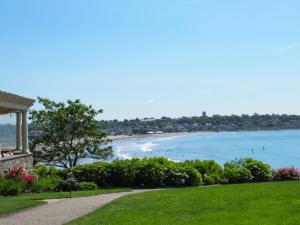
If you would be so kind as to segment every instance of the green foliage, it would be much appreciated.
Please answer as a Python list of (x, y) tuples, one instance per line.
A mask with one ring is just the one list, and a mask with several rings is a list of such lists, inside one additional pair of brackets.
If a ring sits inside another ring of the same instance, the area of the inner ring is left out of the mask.
[(243, 183), (252, 182), (253, 180), (253, 176), (252, 176), (250, 171), (246, 168), (239, 168), (233, 167), (235, 168), (229, 168), (225, 170), (226, 176), (227, 178), (229, 183)]
[(202, 181), (200, 173), (195, 169), (191, 167), (170, 161), (165, 158), (145, 158), (143, 159), (121, 160), (116, 160), (110, 163), (102, 162), (91, 164), (77, 166), (71, 170), (76, 179), (82, 182), (94, 182), (98, 184), (98, 186), (112, 186), (135, 187), (154, 187), (177, 186), (193, 186), (200, 185)]
[[(213, 160), (206, 160), (202, 161), (198, 160), (192, 160), (181, 163), (172, 162), (165, 158), (161, 157), (162, 158), (150, 158), (126, 160), (116, 160), (110, 163), (106, 162), (101, 162), (93, 164), (79, 165), (71, 170), (77, 180), (88, 182), (95, 182), (99, 186), (147, 187), (185, 186), (196, 186), (202, 184), (208, 185), (230, 183), (258, 182), (271, 180), (271, 170), (269, 165), (257, 160), (249, 158), (231, 161), (224, 164), (224, 169)], [(70, 171), (66, 170), (65, 174)]]
[[(75, 167), (78, 163), (80, 159), (87, 158), (106, 159), (112, 155), (112, 148), (106, 145), (110, 142), (109, 141), (106, 134), (100, 130), (99, 124), (96, 122), (95, 117), (103, 111), (101, 110), (94, 110), (91, 106), (87, 106), (83, 104), (78, 100), (73, 101), (69, 100), (67, 104), (63, 103), (57, 103), (44, 98), (38, 98), (38, 102), (44, 106), (44, 109), (39, 111), (33, 110), (30, 117), (34, 126), (38, 127), (42, 131), (39, 136), (34, 139), (30, 145), (30, 148), (33, 153), (35, 163), (40, 161), (60, 167), (69, 168)], [(101, 148), (103, 145), (106, 147)]]
[(251, 173), (254, 179), (253, 180), (254, 182), (258, 182), (269, 181), (272, 179), (272, 173), (271, 166), (267, 164), (257, 160), (249, 159), (250, 158), (246, 159), (246, 167)]
[(57, 177), (42, 177), (35, 181), (31, 184), (31, 191), (34, 192), (40, 193), (45, 192), (50, 192), (54, 191), (60, 182), (61, 180), (61, 178)]
[(208, 185), (212, 185), (220, 183), (217, 181), (219, 180), (216, 180), (214, 176), (210, 175), (204, 174), (202, 178), (203, 184)]
[(96, 183), (92, 182), (80, 182), (80, 189), (83, 190), (96, 190), (98, 187)]
[(243, 159), (235, 160), (224, 164), (225, 171), (229, 181), (231, 180), (229, 176), (234, 176), (238, 174), (239, 173), (242, 177), (246, 178), (247, 176), (246, 172), (243, 170), (248, 170), (250, 173), (252, 178), (247, 181), (250, 182), (255, 182), (270, 181), (272, 178), (272, 173), (270, 165), (264, 163), (260, 161), (249, 158), (245, 158)]
[[(109, 186), (108, 182), (108, 178), (112, 176), (111, 173), (110, 164), (105, 162), (101, 162), (92, 164), (79, 165), (71, 170), (74, 176), (78, 180), (82, 182), (94, 182), (98, 184), (98, 186)], [(69, 170), (66, 170), (62, 171), (61, 176), (65, 179)]]
[(62, 191), (66, 192), (77, 191), (81, 190), (81, 187), (79, 182), (78, 182), (73, 178), (69, 178), (65, 180), (61, 180), (57, 186), (56, 189), (56, 191)]
[(198, 160), (185, 160), (187, 161), (183, 162), (183, 165), (187, 165), (194, 168), (199, 171), (199, 172), (202, 176), (203, 180), (203, 183), (206, 185), (210, 185), (215, 184), (224, 183), (224, 175), (223, 168), (217, 163), (213, 160), (202, 160), (204, 161)]
[(33, 169), (33, 173), (39, 176), (40, 177), (53, 177), (58, 176), (58, 175), (60, 171), (56, 168), (52, 166), (40, 165), (38, 166), (37, 166)]
[(0, 176), (0, 195), (5, 195), (3, 196), (12, 195), (16, 195), (20, 193), (25, 191), (25, 183), (21, 180), (13, 179), (1, 178)]

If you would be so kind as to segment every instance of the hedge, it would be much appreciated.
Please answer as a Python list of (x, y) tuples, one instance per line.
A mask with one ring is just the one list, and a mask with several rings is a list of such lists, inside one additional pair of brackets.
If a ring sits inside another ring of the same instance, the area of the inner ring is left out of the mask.
[(173, 162), (165, 158), (152, 158), (136, 159), (138, 158), (130, 160), (116, 160), (110, 163), (104, 162), (100, 162), (92, 164), (81, 165), (74, 168), (69, 171), (65, 171), (65, 173), (72, 172), (73, 176), (80, 182), (94, 182), (101, 187), (105, 186), (122, 187), (164, 187), (195, 186), (202, 184), (202, 178), (200, 173), (193, 167)]

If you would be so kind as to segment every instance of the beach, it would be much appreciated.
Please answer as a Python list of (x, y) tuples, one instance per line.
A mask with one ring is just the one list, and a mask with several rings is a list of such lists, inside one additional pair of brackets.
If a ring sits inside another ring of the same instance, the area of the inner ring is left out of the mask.
[(150, 137), (157, 138), (171, 137), (178, 136), (197, 135), (205, 135), (214, 133), (218, 133), (217, 132), (201, 131), (197, 131), (195, 132), (176, 132), (162, 133), (148, 134), (144, 134), (126, 135), (109, 135), (108, 138), (113, 141), (122, 140), (134, 139), (139, 138), (152, 138)]

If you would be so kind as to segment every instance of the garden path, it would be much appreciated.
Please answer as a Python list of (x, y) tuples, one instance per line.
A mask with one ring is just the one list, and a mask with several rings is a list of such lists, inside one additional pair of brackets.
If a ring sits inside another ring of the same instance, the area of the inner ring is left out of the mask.
[(0, 218), (0, 225), (60, 225), (80, 217), (93, 211), (114, 200), (124, 196), (142, 192), (153, 191), (151, 190), (134, 190), (130, 192), (114, 193), (98, 195), (94, 196), (54, 200), (44, 200), (49, 203), (38, 207), (31, 208), (9, 215)]

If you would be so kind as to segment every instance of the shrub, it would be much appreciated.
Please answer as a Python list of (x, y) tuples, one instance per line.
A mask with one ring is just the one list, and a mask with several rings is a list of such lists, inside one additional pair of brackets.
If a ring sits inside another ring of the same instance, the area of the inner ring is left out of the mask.
[[(90, 164), (80, 165), (72, 169), (72, 172), (74, 176), (78, 181), (83, 182), (94, 182), (99, 186), (109, 186), (108, 179), (111, 175), (111, 170), (109, 166), (109, 163), (103, 162), (97, 162), (99, 163)], [(65, 170), (61, 173), (64, 178), (68, 175), (65, 174), (70, 171), (66, 170)]]
[(173, 165), (170, 170), (167, 171), (165, 181), (164, 179), (164, 184), (167, 186), (197, 186), (201, 184), (202, 182), (201, 176), (199, 172), (195, 169), (190, 167), (182, 167)]
[(176, 186), (195, 186), (201, 184), (201, 175), (197, 170), (189, 166), (173, 162), (165, 158), (145, 158), (143, 159), (121, 160), (116, 160), (110, 163), (103, 163), (103, 162), (78, 166), (72, 169), (72, 172), (77, 180), (81, 182), (95, 182), (98, 186), (141, 187), (153, 187)]
[(0, 194), (5, 196), (10, 195), (16, 195), (20, 193), (25, 191), (25, 183), (21, 180), (10, 179), (0, 178)]
[(107, 183), (114, 186), (135, 186), (135, 178), (140, 168), (140, 160), (138, 159), (133, 159), (131, 160), (116, 160), (109, 164), (108, 168), (107, 166), (108, 171), (107, 171), (106, 175), (110, 175), (107, 178)]
[(71, 193), (71, 191), (77, 191), (81, 190), (81, 188), (80, 184), (75, 178), (72, 173), (71, 171), (69, 174), (68, 172), (68, 178), (65, 180), (61, 180), (57, 186), (56, 189), (56, 191), (67, 191)]
[(26, 186), (28, 188), (33, 182), (37, 180), (37, 177), (31, 174), (22, 167), (14, 167), (10, 169), (8, 174), (7, 177), (8, 179), (15, 180), (19, 180), (23, 182)]
[(202, 160), (204, 161), (198, 160), (187, 160), (182, 164), (188, 165), (198, 170), (202, 175), (207, 174), (207, 175), (214, 174), (222, 174), (223, 172), (223, 170), (221, 166), (213, 160)]
[(57, 177), (43, 177), (38, 180), (32, 183), (30, 187), (32, 192), (40, 192), (38, 193), (45, 192), (49, 192), (54, 191), (60, 182), (61, 180), (61, 178)]
[(80, 189), (83, 190), (94, 190), (98, 188), (96, 183), (92, 182), (80, 182)]
[(206, 185), (211, 185), (219, 183), (220, 182), (216, 181), (214, 177), (206, 174), (204, 174), (202, 178), (203, 183)]
[(283, 181), (286, 180), (298, 180), (300, 176), (300, 173), (298, 169), (293, 167), (289, 168), (281, 168), (277, 170), (273, 170), (273, 180)]
[[(135, 173), (134, 182), (134, 186), (145, 187), (163, 187), (167, 185), (165, 182), (167, 178), (167, 171), (171, 169), (169, 165), (168, 166), (168, 161), (161, 158), (157, 158), (147, 159), (146, 158), (141, 160), (137, 159), (137, 168)], [(168, 182), (168, 185), (170, 185), (170, 182)], [(169, 175), (171, 175), (170, 172)]]
[[(246, 158), (237, 160), (225, 163), (224, 165), (226, 176), (228, 177), (229, 183), (230, 181), (228, 174), (232, 174), (232, 172), (237, 173), (238, 170), (232, 171), (232, 169), (246, 169), (251, 173), (252, 179), (247, 181), (250, 182), (255, 182), (270, 181), (272, 177), (272, 173), (270, 165), (264, 163), (260, 161), (249, 158)], [(226, 172), (229, 171), (230, 169), (230, 172)], [(241, 173), (241, 172), (242, 171), (238, 172)]]
[(61, 180), (57, 186), (56, 189), (56, 191), (62, 191), (66, 192), (77, 191), (81, 190), (81, 188), (80, 183), (73, 179), (69, 179), (65, 180)]
[(59, 174), (60, 170), (52, 166), (40, 165), (41, 166), (37, 166), (33, 169), (33, 173), (39, 176), (40, 177), (57, 177)]
[(229, 183), (244, 183), (251, 182), (253, 179), (253, 177), (250, 171), (246, 168), (230, 168), (225, 170), (226, 176), (228, 180)]
[(187, 165), (194, 168), (199, 171), (199, 172), (202, 176), (203, 180), (203, 183), (206, 185), (210, 185), (215, 184), (224, 183), (224, 172), (222, 167), (217, 163), (213, 160), (202, 160), (204, 161), (198, 160), (188, 160), (184, 162), (183, 165)]

